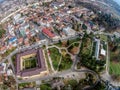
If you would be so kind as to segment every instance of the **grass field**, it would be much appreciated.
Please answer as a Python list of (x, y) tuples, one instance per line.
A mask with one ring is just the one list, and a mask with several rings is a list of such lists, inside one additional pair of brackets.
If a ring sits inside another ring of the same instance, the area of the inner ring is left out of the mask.
[(120, 76), (120, 62), (118, 63), (111, 62), (110, 65), (110, 71), (109, 71), (112, 76), (112, 74), (115, 75)]
[(59, 71), (61, 71), (65, 70), (70, 69), (72, 65), (72, 61), (70, 55), (68, 54), (64, 55), (66, 56), (62, 56), (62, 60), (60, 66), (59, 67)]
[(54, 69), (56, 70), (58, 66), (60, 60), (61, 54), (60, 54), (58, 49), (56, 48), (49, 48), (50, 54), (50, 55)]
[(110, 65), (110, 70), (109, 71), (111, 75), (113, 75), (120, 76), (120, 47), (118, 47), (116, 51), (112, 52), (111, 50), (110, 55), (110, 60), (111, 58)]
[(100, 37), (101, 40), (106, 41), (107, 41), (107, 36), (103, 35), (102, 33), (100, 36)]
[(37, 58), (35, 57), (30, 57), (32, 58), (27, 58), (23, 60), (24, 69), (26, 69), (35, 68), (37, 65)]
[(91, 51), (92, 45), (92, 40), (89, 38), (85, 38), (82, 43), (81, 46), (81, 54), (85, 55), (89, 55)]

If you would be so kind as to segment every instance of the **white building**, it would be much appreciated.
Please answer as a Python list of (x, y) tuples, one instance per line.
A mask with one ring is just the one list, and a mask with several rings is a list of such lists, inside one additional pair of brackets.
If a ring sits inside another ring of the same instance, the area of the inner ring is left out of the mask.
[(100, 48), (100, 40), (98, 39), (94, 40), (96, 41), (96, 46), (95, 53), (95, 57), (98, 61), (99, 60)]
[(69, 27), (65, 27), (67, 28), (63, 28), (63, 32), (68, 36), (72, 36), (76, 35), (76, 32), (72, 29)]
[(6, 72), (6, 63), (2, 63), (1, 65), (0, 63), (0, 74), (2, 74)]
[(20, 20), (21, 14), (16, 14), (13, 18), (15, 22), (18, 22), (19, 18)]
[(106, 56), (106, 51), (103, 49), (101, 49), (101, 53), (100, 54), (104, 56)]

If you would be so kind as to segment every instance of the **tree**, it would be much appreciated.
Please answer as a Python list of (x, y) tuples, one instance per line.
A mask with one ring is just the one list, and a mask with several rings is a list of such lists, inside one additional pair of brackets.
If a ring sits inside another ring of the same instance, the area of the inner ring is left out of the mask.
[(87, 30), (87, 27), (84, 23), (82, 26), (82, 29)]
[(53, 89), (49, 86), (51, 85), (46, 84), (42, 84), (41, 86), (40, 84), (40, 89), (43, 90), (51, 90)]
[(67, 39), (67, 45), (71, 44), (70, 43), (69, 39), (68, 41)]
[(59, 44), (62, 45), (61, 39), (60, 41), (59, 39)]
[(84, 14), (83, 16), (83, 12), (80, 17), (81, 18), (83, 18)]

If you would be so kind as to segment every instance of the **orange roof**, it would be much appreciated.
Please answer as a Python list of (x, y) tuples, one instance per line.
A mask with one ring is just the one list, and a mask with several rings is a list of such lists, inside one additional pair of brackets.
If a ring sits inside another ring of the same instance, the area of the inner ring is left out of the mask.
[(7, 49), (6, 46), (4, 46), (0, 48), (0, 51), (3, 51)]
[(51, 38), (56, 36), (51, 32), (51, 30), (49, 28), (44, 28), (42, 31), (42, 32), (50, 37)]
[(23, 38), (19, 38), (18, 41), (19, 43), (23, 42)]

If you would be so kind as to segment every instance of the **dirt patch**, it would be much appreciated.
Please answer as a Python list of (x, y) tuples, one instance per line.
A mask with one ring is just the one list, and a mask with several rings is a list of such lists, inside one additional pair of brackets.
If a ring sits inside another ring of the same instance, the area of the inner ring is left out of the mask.
[(77, 53), (79, 49), (79, 47), (75, 47), (69, 52), (73, 54), (73, 55), (77, 54)]

